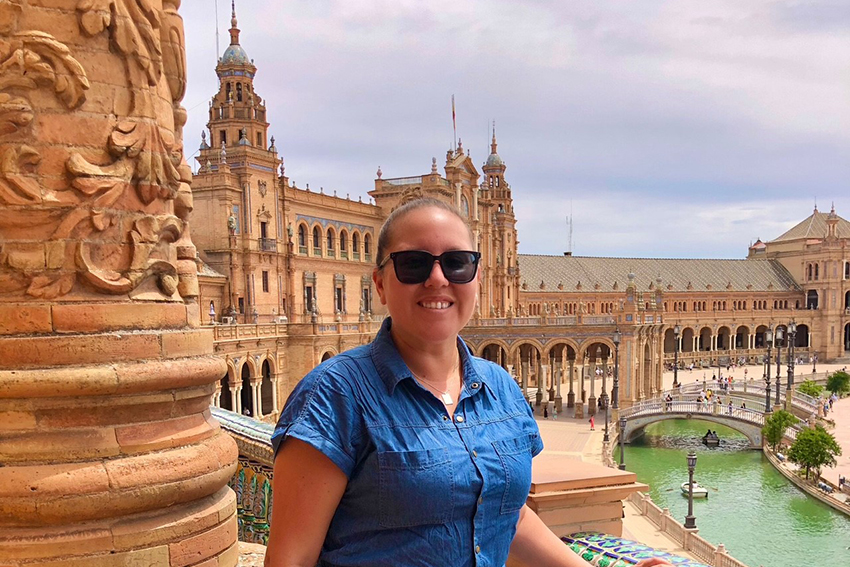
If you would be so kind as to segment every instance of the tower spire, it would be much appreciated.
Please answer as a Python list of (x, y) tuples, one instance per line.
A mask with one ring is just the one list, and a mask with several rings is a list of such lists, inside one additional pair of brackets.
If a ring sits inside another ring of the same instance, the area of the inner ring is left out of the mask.
[(240, 31), (237, 26), (238, 26), (235, 7), (235, 0), (232, 0), (232, 8), (231, 27), (229, 31), (231, 38), (231, 45), (239, 45), (239, 35)]
[(491, 154), (496, 154), (497, 152), (496, 130), (495, 124), (495, 120), (493, 120), (492, 138), (491, 145)]

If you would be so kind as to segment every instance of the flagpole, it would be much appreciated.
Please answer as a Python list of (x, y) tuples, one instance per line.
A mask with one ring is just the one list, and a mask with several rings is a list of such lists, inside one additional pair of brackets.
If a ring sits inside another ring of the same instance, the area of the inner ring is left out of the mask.
[(453, 93), (452, 98), (452, 111), (453, 133), (453, 138), (454, 142), (453, 150), (456, 151), (457, 149), (457, 134), (456, 121), (455, 98)]

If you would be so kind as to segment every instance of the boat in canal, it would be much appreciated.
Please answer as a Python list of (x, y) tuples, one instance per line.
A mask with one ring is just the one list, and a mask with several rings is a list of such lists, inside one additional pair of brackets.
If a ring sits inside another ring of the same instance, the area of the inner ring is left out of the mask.
[[(693, 482), (693, 498), (708, 498), (708, 489), (702, 486), (696, 481)], [(689, 484), (686, 480), (686, 482), (682, 483), (681, 488), (683, 495), (688, 496), (689, 492)]]

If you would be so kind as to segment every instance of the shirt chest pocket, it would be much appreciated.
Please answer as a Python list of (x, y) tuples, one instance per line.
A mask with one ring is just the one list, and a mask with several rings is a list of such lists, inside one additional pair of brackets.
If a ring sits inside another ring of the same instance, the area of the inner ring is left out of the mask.
[(500, 511), (503, 514), (516, 512), (524, 505), (528, 497), (531, 483), (532, 459), (532, 450), (536, 434), (525, 434), (518, 437), (493, 442), (494, 448), (499, 457), (504, 483), (504, 488)]
[(445, 448), (415, 451), (387, 452), (377, 452), (379, 471), (379, 517), (380, 526), (386, 528), (395, 528), (451, 522), (454, 492), (452, 464), (448, 452)]

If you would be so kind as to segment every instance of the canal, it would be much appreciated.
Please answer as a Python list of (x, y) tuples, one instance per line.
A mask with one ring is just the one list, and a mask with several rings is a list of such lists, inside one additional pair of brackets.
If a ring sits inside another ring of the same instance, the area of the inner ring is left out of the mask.
[[(776, 471), (761, 452), (747, 449), (747, 438), (724, 426), (696, 420), (667, 420), (647, 427), (646, 434), (625, 447), (625, 468), (636, 473), (639, 481), (649, 484), (652, 500), (662, 508), (668, 508), (675, 519), (682, 524), (687, 513), (687, 498), (681, 494), (680, 485), (688, 479), (686, 455), (692, 448), (698, 455), (695, 480), (709, 489), (709, 498), (694, 500), (694, 513), (700, 536), (715, 544), (723, 543), (731, 555), (752, 567), (798, 567), (802, 565), (850, 565), (850, 518), (807, 496)], [(717, 431), (722, 440), (720, 448), (706, 448), (699, 440), (709, 427)]]

